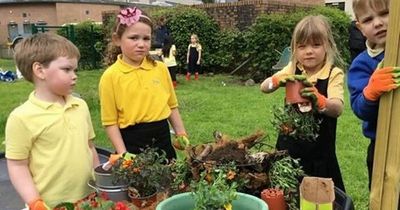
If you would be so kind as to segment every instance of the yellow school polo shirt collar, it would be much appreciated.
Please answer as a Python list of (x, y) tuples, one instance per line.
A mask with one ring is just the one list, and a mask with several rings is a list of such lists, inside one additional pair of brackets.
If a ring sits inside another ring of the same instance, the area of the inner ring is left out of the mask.
[[(325, 63), (321, 70), (320, 70), (314, 74), (310, 76), (307, 76), (308, 80), (313, 83), (316, 83), (318, 79), (323, 80), (328, 78), (329, 77), (330, 69), (332, 65), (328, 63)], [(307, 75), (307, 74), (302, 65), (300, 64), (297, 65), (297, 66), (302, 73), (302, 74)]]
[(122, 60), (122, 56), (120, 53), (117, 58), (117, 68), (121, 71), (125, 73), (128, 73), (134, 70), (141, 69), (146, 70), (150, 70), (154, 67), (151, 61), (146, 56), (143, 61), (139, 67), (134, 67), (131, 65)]
[[(32, 91), (29, 96), (29, 101), (37, 106), (38, 106), (44, 109), (48, 109), (54, 105), (58, 106), (56, 104), (56, 103), (44, 101), (39, 99), (35, 96), (35, 91)], [(80, 105), (79, 104), (78, 101), (73, 97), (69, 95), (66, 98), (66, 103), (64, 107), (67, 108)]]

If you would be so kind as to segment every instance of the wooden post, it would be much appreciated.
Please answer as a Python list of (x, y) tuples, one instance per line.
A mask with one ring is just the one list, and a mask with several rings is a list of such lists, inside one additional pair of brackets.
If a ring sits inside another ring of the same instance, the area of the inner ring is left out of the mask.
[[(370, 198), (370, 210), (397, 210), (400, 190), (400, 90), (398, 89), (390, 93), (386, 94), (381, 97), (378, 121), (377, 132), (374, 156), (373, 174)], [(391, 0), (390, 5), (388, 33), (386, 40), (386, 44), (384, 66), (400, 66), (400, 12), (400, 0)]]

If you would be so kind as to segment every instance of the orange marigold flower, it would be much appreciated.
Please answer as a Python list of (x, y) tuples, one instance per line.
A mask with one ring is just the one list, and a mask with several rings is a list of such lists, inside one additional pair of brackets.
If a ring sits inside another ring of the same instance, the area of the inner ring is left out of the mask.
[(133, 167), (133, 172), (136, 173), (140, 173), (141, 169), (140, 171), (140, 168), (136, 167), (134, 169)]
[(231, 170), (229, 170), (227, 174), (227, 179), (230, 180), (234, 179), (236, 175), (236, 172), (235, 172)]
[(132, 160), (124, 160), (122, 164), (123, 169), (124, 168), (127, 168), (131, 166), (133, 162)]

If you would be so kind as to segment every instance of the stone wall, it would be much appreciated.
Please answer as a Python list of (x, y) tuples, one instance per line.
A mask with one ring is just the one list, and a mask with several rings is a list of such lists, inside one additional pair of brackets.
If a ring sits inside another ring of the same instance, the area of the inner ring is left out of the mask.
[(306, 8), (314, 6), (324, 6), (324, 0), (275, 0), (271, 1), (265, 0), (243, 0), (238, 2), (224, 3), (210, 4), (196, 5), (191, 7), (202, 9), (215, 19), (219, 25), (223, 28), (236, 28), (240, 30), (243, 30), (253, 24), (257, 16), (264, 13), (285, 13), (293, 10), (299, 8)]

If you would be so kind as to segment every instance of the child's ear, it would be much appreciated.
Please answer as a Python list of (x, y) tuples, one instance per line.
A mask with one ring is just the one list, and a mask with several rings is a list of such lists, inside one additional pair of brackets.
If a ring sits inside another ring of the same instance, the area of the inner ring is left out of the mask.
[(38, 62), (34, 62), (32, 65), (32, 69), (34, 77), (38, 78), (42, 80), (45, 79), (44, 69), (42, 64)]
[(115, 44), (113, 45), (120, 46), (120, 38), (115, 32), (113, 33), (111, 39), (112, 37), (112, 42)]
[(366, 35), (364, 33), (361, 25), (360, 22), (356, 21), (356, 26), (358, 29), (363, 35), (364, 36)]

